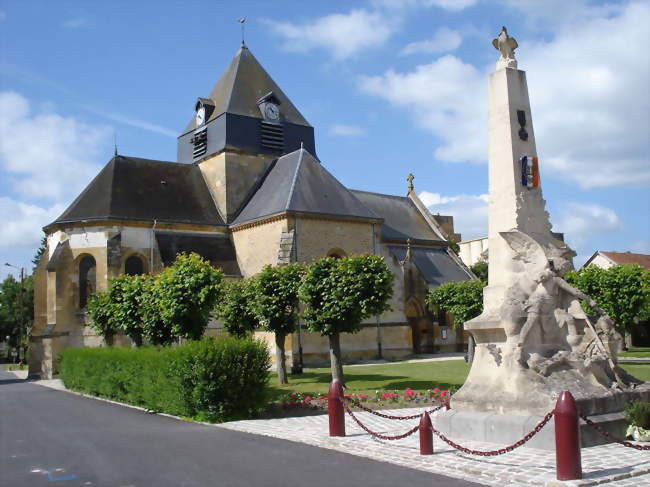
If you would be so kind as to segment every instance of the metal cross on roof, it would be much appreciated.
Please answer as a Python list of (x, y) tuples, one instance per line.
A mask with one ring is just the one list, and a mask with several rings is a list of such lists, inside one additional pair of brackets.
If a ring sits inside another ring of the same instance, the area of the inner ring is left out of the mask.
[(244, 17), (238, 19), (238, 22), (241, 24), (242, 46), (245, 46), (245, 24), (246, 18)]
[(414, 189), (413, 181), (414, 177), (415, 176), (411, 173), (409, 173), (406, 179), (408, 182), (409, 183), (408, 188), (409, 192), (413, 191)]

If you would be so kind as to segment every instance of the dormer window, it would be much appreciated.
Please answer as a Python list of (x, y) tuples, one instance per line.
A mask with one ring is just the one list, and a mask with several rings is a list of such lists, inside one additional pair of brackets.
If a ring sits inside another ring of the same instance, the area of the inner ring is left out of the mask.
[(258, 100), (257, 103), (261, 113), (265, 120), (270, 122), (277, 123), (280, 121), (280, 102), (273, 92), (269, 92)]
[(198, 98), (194, 108), (196, 113), (195, 118), (196, 128), (203, 126), (209, 119), (213, 112), (215, 107), (214, 103), (211, 99), (205, 98)]

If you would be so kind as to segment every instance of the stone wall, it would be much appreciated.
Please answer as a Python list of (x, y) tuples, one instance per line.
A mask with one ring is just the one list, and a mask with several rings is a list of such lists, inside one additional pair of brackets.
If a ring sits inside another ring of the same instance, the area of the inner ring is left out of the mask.
[(282, 233), (288, 231), (288, 223), (285, 217), (276, 219), (258, 224), (246, 226), (242, 228), (234, 230), (232, 234), (237, 256), (237, 260), (243, 277), (249, 277), (260, 272), (265, 265), (273, 265), (277, 264), (280, 241)]

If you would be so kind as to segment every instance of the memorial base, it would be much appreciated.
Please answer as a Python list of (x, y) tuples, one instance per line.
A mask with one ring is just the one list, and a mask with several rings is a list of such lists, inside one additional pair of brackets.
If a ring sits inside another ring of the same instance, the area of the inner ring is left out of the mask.
[[(437, 415), (433, 419), (433, 426), (444, 435), (463, 445), (463, 440), (481, 441), (505, 446), (514, 444), (534, 429), (543, 418), (539, 416), (519, 416), (490, 413), (470, 412), (449, 410)], [(589, 418), (608, 432), (618, 438), (624, 439), (627, 424), (622, 413), (612, 413), (590, 416)], [(555, 450), (555, 425), (553, 417), (541, 430), (521, 447), (547, 450)], [(581, 447), (589, 447), (609, 443), (610, 441), (581, 420), (580, 425)]]

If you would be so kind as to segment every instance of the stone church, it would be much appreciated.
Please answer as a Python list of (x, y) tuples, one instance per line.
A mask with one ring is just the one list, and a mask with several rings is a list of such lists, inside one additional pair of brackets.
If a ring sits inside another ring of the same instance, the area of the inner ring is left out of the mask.
[[(35, 318), (31, 336), (30, 372), (48, 377), (55, 371), (57, 353), (65, 347), (100, 346), (103, 340), (89, 327), (84, 307), (91, 292), (106, 289), (111, 278), (124, 274), (156, 273), (173, 262), (178, 252), (197, 252), (232, 279), (254, 276), (265, 266), (310, 261), (325, 256), (338, 257), (368, 253), (382, 255), (396, 277), (392, 310), (362, 325), (361, 333), (340, 337), (344, 360), (349, 361), (462, 349), (463, 335), (455, 333), (444, 313), (430, 314), (423, 303), (427, 290), (446, 282), (471, 279), (472, 274), (448, 247), (449, 239), (461, 240), (454, 232), (452, 217), (431, 214), (415, 194), (410, 177), (405, 197), (353, 190), (344, 187), (317, 157), (314, 130), (244, 44), (207, 97), (197, 99), (192, 118), (178, 140), (177, 163), (115, 155), (59, 218), (45, 227), (48, 248), (35, 271)], [(295, 365), (300, 343), (305, 366), (328, 363), (327, 339), (304, 331), (287, 338), (288, 361)], [(209, 325), (208, 334), (220, 334), (218, 321)], [(273, 340), (259, 332), (273, 348)]]

